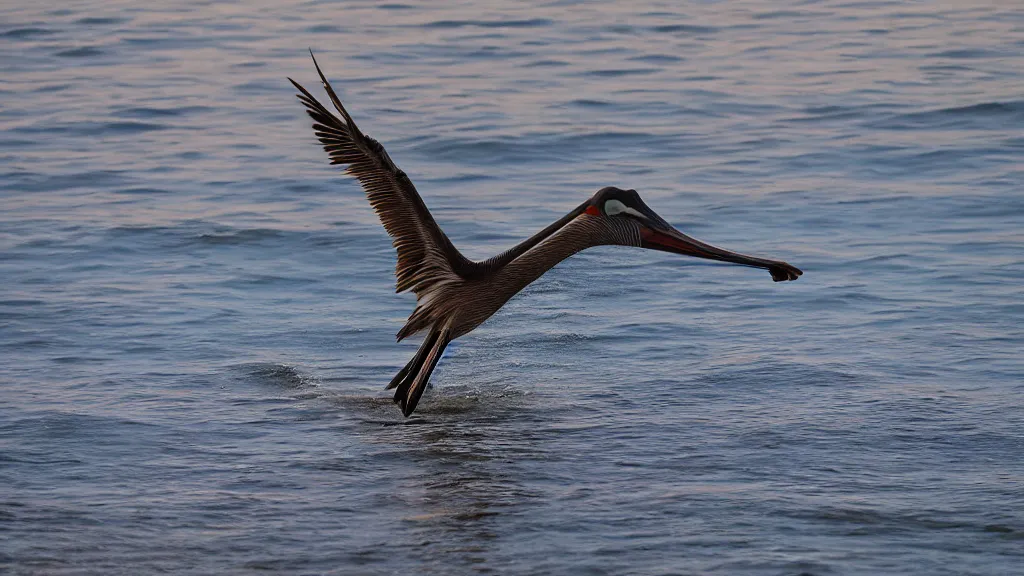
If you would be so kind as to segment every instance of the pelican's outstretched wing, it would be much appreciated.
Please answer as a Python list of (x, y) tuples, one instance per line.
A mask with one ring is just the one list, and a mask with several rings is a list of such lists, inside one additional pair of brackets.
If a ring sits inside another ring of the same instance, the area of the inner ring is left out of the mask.
[(462, 256), (439, 227), (406, 174), (395, 165), (385, 150), (377, 141), (361, 132), (344, 107), (314, 59), (314, 64), (327, 93), (342, 118), (332, 114), (303, 87), (293, 80), (289, 79), (299, 92), (298, 97), (315, 123), (313, 129), (331, 159), (331, 163), (347, 165), (346, 172), (359, 180), (388, 234), (392, 237), (398, 256), (396, 268), (397, 291), (413, 290), (419, 300), (439, 284), (464, 279), (472, 274), (478, 265)]

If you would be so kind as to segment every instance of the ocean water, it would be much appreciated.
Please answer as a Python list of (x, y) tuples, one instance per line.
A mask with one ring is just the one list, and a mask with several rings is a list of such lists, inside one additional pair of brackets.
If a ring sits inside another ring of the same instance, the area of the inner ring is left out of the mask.
[[(1024, 559), (1024, 11), (1016, 2), (425, 2), (13, 2), (0, 7), (0, 572), (14, 574), (543, 574), (646, 575), (1021, 574)], [(637, 189), (651, 207), (688, 234), (727, 248), (786, 260), (806, 271), (798, 282), (774, 284), (765, 271), (719, 265), (658, 252), (609, 247), (590, 250), (561, 264), (449, 350), (415, 416), (404, 420), (383, 388), (418, 345), (393, 341), (415, 299), (393, 293), (394, 250), (357, 184), (328, 164), (286, 79), (289, 75), (321, 95), (307, 50), (311, 47), (363, 130), (380, 140), (414, 182), (449, 237), (470, 257), (486, 258), (545, 226), (606, 184)]]

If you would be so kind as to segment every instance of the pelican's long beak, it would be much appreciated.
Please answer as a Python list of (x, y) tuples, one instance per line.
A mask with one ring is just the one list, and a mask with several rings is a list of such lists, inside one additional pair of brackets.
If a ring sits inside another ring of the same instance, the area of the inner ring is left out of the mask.
[(641, 229), (642, 247), (696, 257), (767, 269), (775, 282), (795, 280), (802, 275), (802, 271), (786, 262), (753, 257), (722, 249), (705, 243), (688, 236), (677, 230), (652, 212), (646, 215), (649, 221)]

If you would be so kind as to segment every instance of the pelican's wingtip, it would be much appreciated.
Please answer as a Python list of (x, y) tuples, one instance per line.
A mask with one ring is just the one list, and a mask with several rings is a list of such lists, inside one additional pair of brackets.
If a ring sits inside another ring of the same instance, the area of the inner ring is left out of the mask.
[(309, 51), (311, 58), (318, 73), (321, 79), (325, 86), (325, 87), (329, 87), (329, 84), (326, 78), (320, 68), (310, 47)]

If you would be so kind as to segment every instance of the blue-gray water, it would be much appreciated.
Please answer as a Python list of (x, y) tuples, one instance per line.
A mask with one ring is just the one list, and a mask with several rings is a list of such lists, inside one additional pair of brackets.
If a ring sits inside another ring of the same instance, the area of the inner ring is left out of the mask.
[[(280, 573), (389, 574), (1012, 574), (1024, 567), (1024, 170), (1024, 12), (1015, 2), (949, 3), (856, 2), (546, 3), (292, 3), (279, 0), (241, 3), (45, 2), (13, 1), (0, 8), (0, 566), (13, 574)], [(405, 421), (382, 388), (414, 352), (417, 342), (393, 342), (414, 298), (393, 293), (393, 249), (357, 185), (326, 163), (286, 75), (317, 89), (306, 47), (312, 47), (363, 129), (378, 138), (417, 185), (441, 225), (468, 256), (486, 258), (547, 224), (606, 184), (637, 189), (654, 209), (689, 234), (726, 247), (787, 260), (806, 271), (800, 281), (774, 285), (765, 271), (709, 264), (658, 252), (611, 248), (592, 249), (560, 265), (449, 351), (416, 415)]]

